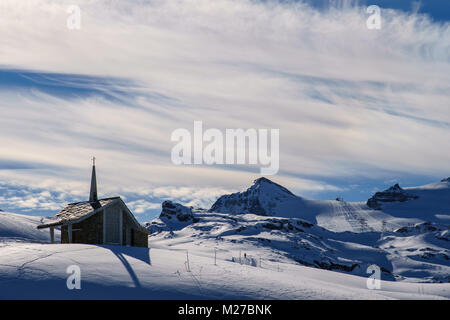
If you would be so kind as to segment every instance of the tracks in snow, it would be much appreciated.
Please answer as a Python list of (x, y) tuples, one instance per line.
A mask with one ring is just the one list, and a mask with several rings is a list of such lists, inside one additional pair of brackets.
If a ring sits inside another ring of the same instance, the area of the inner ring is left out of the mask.
[(342, 201), (343, 202), (338, 202), (341, 204), (336, 206), (338, 210), (336, 211), (340, 214), (344, 216), (346, 220), (349, 224), (354, 232), (371, 232), (375, 230), (368, 225), (366, 218), (357, 213), (357, 210), (351, 205), (346, 202)]

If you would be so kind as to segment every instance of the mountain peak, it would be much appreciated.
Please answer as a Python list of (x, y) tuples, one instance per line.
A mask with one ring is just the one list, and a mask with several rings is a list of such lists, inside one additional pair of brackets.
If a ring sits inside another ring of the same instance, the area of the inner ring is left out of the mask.
[(442, 178), (441, 182), (450, 182), (450, 177), (447, 178), (443, 179)]
[(269, 192), (273, 194), (278, 193), (285, 193), (291, 196), (296, 196), (286, 188), (264, 177), (257, 178), (259, 179), (254, 180), (253, 184), (249, 189), (248, 187), (247, 192), (256, 190), (265, 192)]
[(398, 183), (397, 183), (393, 186), (392, 186), (384, 191), (385, 192), (402, 192), (404, 191), (403, 187), (402, 189)]
[(264, 177), (254, 180), (254, 184), (245, 191), (221, 196), (213, 205), (209, 211), (211, 212), (230, 213), (234, 214), (249, 213), (266, 216), (277, 216), (287, 214), (287, 210), (286, 206), (288, 203), (291, 207), (299, 207), (299, 202), (304, 201), (284, 187)]
[(271, 181), (271, 180), (264, 177), (261, 177), (253, 181), (253, 184), (257, 184), (255, 185), (266, 183), (275, 183)]
[(407, 193), (404, 189), (400, 187), (398, 183), (392, 186), (385, 190), (380, 192), (376, 192), (374, 196), (367, 200), (367, 205), (373, 209), (380, 210), (382, 203), (397, 202), (404, 202), (410, 200), (414, 200), (418, 198), (418, 196)]

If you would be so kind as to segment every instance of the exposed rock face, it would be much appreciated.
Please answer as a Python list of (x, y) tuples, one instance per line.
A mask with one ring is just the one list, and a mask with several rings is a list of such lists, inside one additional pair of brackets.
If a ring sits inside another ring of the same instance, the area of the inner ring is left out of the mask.
[(286, 188), (263, 177), (254, 181), (253, 185), (249, 188), (246, 191), (222, 196), (214, 203), (209, 211), (212, 212), (231, 213), (235, 214), (240, 213), (251, 213), (264, 216), (269, 216), (274, 215), (272, 209), (276, 207), (277, 204), (285, 200), (298, 198)]
[(445, 179), (440, 180), (442, 181), (440, 182), (449, 182), (450, 184), (450, 177), (449, 177)]
[[(330, 270), (339, 270), (347, 272), (349, 272), (353, 271), (356, 267), (360, 267), (360, 265), (358, 264), (347, 265), (336, 263), (331, 262), (333, 261), (316, 261), (315, 259), (314, 264), (317, 265), (319, 268), (323, 269)], [(387, 269), (382, 268), (385, 270)], [(388, 273), (390, 273), (389, 270)]]
[(160, 215), (160, 219), (163, 220), (173, 220), (181, 222), (186, 222), (194, 219), (194, 216), (191, 207), (187, 207), (177, 203), (175, 203), (171, 201), (164, 201), (162, 204), (162, 211)]
[(383, 191), (377, 193), (367, 201), (367, 205), (373, 209), (380, 210), (382, 203), (395, 202), (404, 202), (409, 200), (413, 200), (418, 198), (418, 196), (409, 194), (397, 184)]
[(397, 233), (403, 233), (407, 234), (412, 233), (416, 234), (421, 233), (432, 232), (436, 232), (436, 237), (437, 237), (442, 240), (446, 241), (450, 241), (450, 226), (436, 223), (428, 222), (424, 222), (422, 223), (418, 223), (413, 226), (405, 226), (394, 231)]
[(159, 218), (145, 224), (146, 228), (153, 233), (158, 233), (164, 231), (170, 231), (169, 237), (173, 235), (173, 231), (180, 230), (186, 227), (199, 221), (194, 212), (192, 207), (188, 207), (171, 201), (164, 201), (162, 204), (162, 210)]

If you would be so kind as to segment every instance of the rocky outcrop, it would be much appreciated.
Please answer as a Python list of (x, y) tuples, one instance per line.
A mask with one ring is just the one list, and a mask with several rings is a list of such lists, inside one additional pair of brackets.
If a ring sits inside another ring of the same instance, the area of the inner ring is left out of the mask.
[(340, 263), (335, 263), (331, 261), (320, 261), (314, 260), (314, 264), (319, 268), (327, 270), (336, 270), (340, 271), (351, 272), (357, 267), (359, 267), (359, 264), (355, 264), (347, 265)]
[(381, 209), (381, 203), (398, 202), (404, 202), (409, 200), (413, 200), (419, 197), (415, 195), (409, 194), (397, 184), (383, 191), (375, 193), (375, 195), (369, 199), (368, 198), (367, 205), (371, 208), (377, 210)]
[(430, 232), (434, 233), (436, 238), (442, 240), (446, 241), (450, 241), (450, 226), (442, 224), (430, 222), (424, 222), (422, 223), (418, 223), (412, 226), (406, 226), (395, 230), (396, 233), (411, 234), (421, 234)]
[(168, 220), (182, 222), (187, 222), (195, 220), (194, 215), (192, 211), (192, 207), (187, 207), (180, 204), (169, 201), (164, 201), (162, 204), (162, 210), (159, 218), (164, 221), (164, 220)]
[(192, 207), (188, 207), (171, 201), (164, 201), (162, 204), (162, 210), (158, 219), (145, 223), (145, 227), (154, 234), (164, 231), (169, 231), (170, 233), (167, 237), (173, 236), (173, 231), (180, 230), (189, 225), (197, 222), (200, 220), (195, 215)]

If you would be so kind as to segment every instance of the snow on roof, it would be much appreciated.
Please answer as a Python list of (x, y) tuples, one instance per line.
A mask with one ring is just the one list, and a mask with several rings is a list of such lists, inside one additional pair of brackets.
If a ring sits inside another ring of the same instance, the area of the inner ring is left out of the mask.
[(39, 229), (54, 226), (59, 226), (71, 221), (76, 221), (83, 217), (89, 215), (99, 209), (120, 198), (118, 197), (109, 198), (101, 199), (96, 202), (91, 202), (87, 201), (74, 203), (69, 204), (51, 219), (48, 223), (42, 224), (38, 226)]

